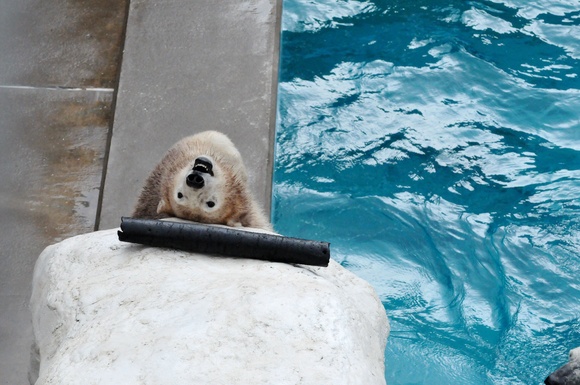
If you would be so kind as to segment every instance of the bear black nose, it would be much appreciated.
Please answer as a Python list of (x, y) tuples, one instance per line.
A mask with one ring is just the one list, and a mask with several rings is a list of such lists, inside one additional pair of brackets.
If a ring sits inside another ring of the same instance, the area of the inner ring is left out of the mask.
[(186, 176), (186, 184), (190, 187), (197, 189), (199, 189), (203, 187), (205, 183), (203, 176), (197, 171), (194, 171)]

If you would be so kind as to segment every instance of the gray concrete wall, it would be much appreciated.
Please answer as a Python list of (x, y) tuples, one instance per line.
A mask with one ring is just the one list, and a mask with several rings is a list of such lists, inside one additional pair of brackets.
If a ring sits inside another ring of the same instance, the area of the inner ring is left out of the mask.
[(32, 340), (31, 315), (28, 308), (34, 264), (41, 251), (50, 244), (65, 238), (94, 230), (117, 72), (119, 48), (124, 27), (125, 2), (116, 0), (2, 0), (0, 4), (0, 120), (0, 251), (0, 385), (27, 385)]
[(180, 138), (205, 130), (216, 130), (226, 133), (238, 147), (245, 161), (254, 193), (268, 211), (270, 207), (273, 136), (278, 59), (279, 27), (281, 0), (236, 0), (204, 1), (176, 0), (160, 2), (133, 0), (130, 7), (124, 53), (102, 204), (99, 229), (118, 227), (121, 217), (130, 215), (146, 177), (167, 150)]

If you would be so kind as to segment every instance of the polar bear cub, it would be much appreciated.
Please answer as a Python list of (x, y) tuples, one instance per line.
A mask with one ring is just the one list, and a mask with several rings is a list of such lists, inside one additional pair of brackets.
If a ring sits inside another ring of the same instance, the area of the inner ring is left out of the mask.
[(239, 152), (227, 136), (215, 131), (206, 131), (182, 139), (173, 146), (169, 150), (147, 178), (132, 216), (136, 218), (158, 219), (168, 217), (175, 217), (210, 224), (219, 224), (237, 227), (241, 226), (258, 228), (271, 231), (272, 227), (250, 192), (246, 170)]

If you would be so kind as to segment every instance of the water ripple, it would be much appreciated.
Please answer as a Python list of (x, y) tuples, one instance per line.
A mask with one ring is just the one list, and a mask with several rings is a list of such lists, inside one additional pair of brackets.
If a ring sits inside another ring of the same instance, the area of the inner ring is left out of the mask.
[(390, 315), (393, 332), (386, 352), (388, 384), (431, 383), (523, 384), (538, 383), (565, 359), (566, 350), (580, 344), (580, 219), (580, 78), (579, 45), (580, 5), (574, 1), (428, 1), (406, 2), (375, 1), (313, 2), (285, 0), (273, 208), (275, 227), (285, 234), (332, 241), (334, 258), (373, 284)]

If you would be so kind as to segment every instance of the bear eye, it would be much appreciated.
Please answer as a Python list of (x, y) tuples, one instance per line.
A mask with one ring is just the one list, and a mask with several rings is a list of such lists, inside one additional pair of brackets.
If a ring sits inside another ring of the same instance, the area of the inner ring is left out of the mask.
[(208, 207), (213, 208), (215, 206), (215, 202), (211, 201), (209, 201), (206, 203)]
[(178, 199), (182, 199), (183, 198), (183, 194), (180, 192), (179, 191), (177, 195)]

